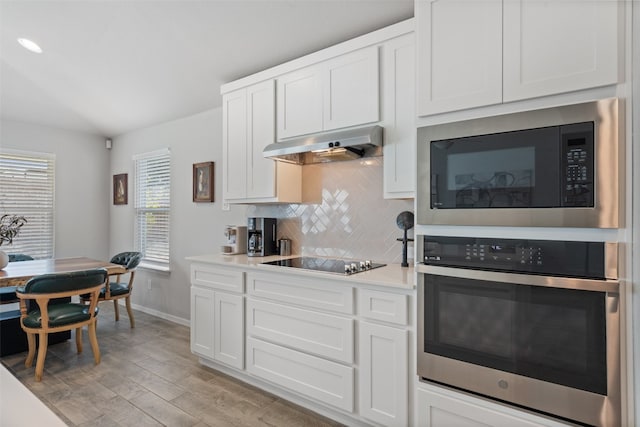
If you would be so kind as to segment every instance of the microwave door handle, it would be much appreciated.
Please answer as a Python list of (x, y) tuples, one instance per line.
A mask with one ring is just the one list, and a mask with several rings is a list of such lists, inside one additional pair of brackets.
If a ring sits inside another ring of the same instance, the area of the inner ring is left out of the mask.
[(618, 280), (592, 279), (561, 277), (533, 275), (505, 272), (486, 271), (419, 264), (416, 268), (417, 273), (431, 274), (475, 280), (492, 281), (497, 282), (568, 289), (595, 291), (619, 294), (620, 286)]

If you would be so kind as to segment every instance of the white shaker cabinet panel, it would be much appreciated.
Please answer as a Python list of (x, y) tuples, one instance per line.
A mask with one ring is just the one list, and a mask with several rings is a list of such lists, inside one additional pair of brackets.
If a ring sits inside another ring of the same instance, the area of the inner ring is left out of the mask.
[(221, 267), (217, 266), (212, 266), (208, 264), (197, 264), (193, 263), (191, 267), (191, 283), (198, 286), (224, 290), (231, 292), (240, 293), (244, 292), (244, 272), (238, 269)]
[(215, 317), (214, 331), (215, 331), (214, 359), (239, 369), (244, 369), (244, 311), (243, 309), (244, 299), (242, 295), (234, 295), (221, 292), (216, 292), (214, 297), (215, 307), (214, 311)]
[(500, 103), (502, 102), (502, 1), (498, 0), (474, 1), (470, 0), (420, 0), (416, 1), (418, 73), (417, 77), (418, 93), (418, 115), (422, 116)]
[(247, 166), (247, 198), (276, 197), (276, 161), (264, 158), (262, 153), (265, 147), (275, 141), (275, 83), (272, 79), (259, 84), (247, 88), (247, 100), (248, 124), (247, 131), (248, 135), (247, 152), (249, 164)]
[(323, 129), (323, 94), (322, 90), (324, 67), (320, 65), (316, 65), (287, 74), (277, 79), (277, 138), (280, 139), (318, 132)]
[(383, 159), (384, 193), (384, 198), (415, 198), (416, 172), (416, 144), (415, 73), (415, 34), (411, 33), (384, 43), (382, 47), (382, 125), (384, 129)]
[(191, 351), (196, 354), (213, 359), (214, 357), (214, 325), (215, 321), (214, 314), (214, 290), (191, 286), (191, 304), (190, 333)]
[(247, 341), (247, 369), (250, 373), (317, 401), (334, 406), (349, 412), (353, 412), (354, 400), (354, 368), (350, 367), (275, 345), (248, 336)]
[(359, 387), (360, 411), (361, 415), (382, 425), (397, 426), (406, 426), (408, 422), (408, 334), (407, 330), (388, 327), (365, 322), (359, 322), (359, 350), (360, 358)]
[(496, 403), (486, 403), (479, 399), (460, 394), (460, 399), (448, 395), (450, 391), (445, 394), (426, 389), (421, 384), (417, 389), (417, 396), (416, 400), (417, 414), (416, 426), (425, 427), (541, 427), (561, 427), (569, 425), (505, 407), (501, 408)]
[(317, 355), (348, 363), (353, 363), (354, 355), (354, 319), (269, 302), (256, 300), (249, 298), (247, 302), (247, 333), (280, 344)]
[(379, 69), (378, 46), (368, 48), (359, 50), (341, 56), (329, 61), (325, 65), (324, 76), (325, 80), (323, 85), (324, 93), (323, 104), (324, 108), (323, 121), (323, 130), (330, 130), (358, 125), (379, 121)]
[(618, 69), (619, 1), (519, 0), (504, 1), (504, 102), (618, 83)]
[(247, 177), (247, 119), (246, 90), (242, 89), (223, 96), (223, 198), (227, 200), (230, 199), (241, 199), (246, 197)]

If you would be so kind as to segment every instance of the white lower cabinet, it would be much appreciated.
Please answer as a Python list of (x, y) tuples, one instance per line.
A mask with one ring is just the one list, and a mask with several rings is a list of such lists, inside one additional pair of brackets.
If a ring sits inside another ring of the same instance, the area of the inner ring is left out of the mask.
[(353, 319), (265, 301), (254, 300), (250, 298), (247, 302), (247, 333), (273, 342), (292, 347), (320, 356), (347, 363), (353, 363), (354, 334)]
[[(191, 349), (193, 353), (208, 359), (217, 361), (239, 369), (244, 369), (244, 298), (242, 294), (244, 290), (244, 273), (238, 270), (214, 267), (206, 265), (193, 264), (191, 268)], [(226, 291), (231, 289), (241, 292), (237, 294)]]
[[(459, 393), (444, 389), (438, 390), (433, 386), (420, 384), (417, 388), (416, 400), (417, 412), (416, 427), (544, 427), (560, 427), (568, 425), (559, 422), (520, 411)], [(454, 393), (460, 396), (455, 398)]]
[(190, 332), (191, 352), (205, 357), (214, 358), (214, 306), (214, 290), (193, 286), (191, 288), (191, 325)]
[(244, 319), (243, 312), (244, 298), (240, 295), (234, 295), (221, 292), (216, 292), (214, 297), (215, 305), (214, 312), (215, 320), (214, 329), (215, 333), (214, 346), (214, 359), (240, 369), (244, 368)]
[[(412, 396), (409, 392), (410, 366), (412, 319), (411, 315), (412, 291), (389, 288), (322, 277), (288, 274), (247, 268), (193, 263), (191, 279), (191, 351), (202, 357), (202, 363), (217, 369), (233, 367), (232, 375), (322, 413), (335, 415), (336, 420), (348, 424), (408, 427)], [(226, 365), (218, 367), (214, 362)]]
[(407, 426), (408, 419), (408, 331), (404, 329), (394, 328), (362, 321), (359, 324), (359, 385), (358, 383), (360, 413), (363, 417), (387, 426)]
[(247, 337), (247, 370), (252, 374), (284, 387), (307, 397), (349, 412), (353, 412), (354, 380), (354, 367), (344, 365), (250, 337)]

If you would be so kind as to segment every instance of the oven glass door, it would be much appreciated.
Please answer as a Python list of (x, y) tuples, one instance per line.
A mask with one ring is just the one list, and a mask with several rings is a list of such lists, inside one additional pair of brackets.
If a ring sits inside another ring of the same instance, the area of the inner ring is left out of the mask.
[(603, 395), (607, 395), (606, 293), (602, 292), (525, 285), (425, 274), (424, 281), (424, 352), (562, 385)]

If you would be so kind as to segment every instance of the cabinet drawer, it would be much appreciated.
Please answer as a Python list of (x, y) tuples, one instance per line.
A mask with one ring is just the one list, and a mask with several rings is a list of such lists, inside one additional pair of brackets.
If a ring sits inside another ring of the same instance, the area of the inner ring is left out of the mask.
[(354, 368), (346, 366), (248, 337), (247, 342), (247, 370), (252, 374), (310, 398), (336, 407), (349, 412), (353, 412), (354, 386)]
[(354, 323), (353, 319), (307, 310), (269, 302), (255, 300), (247, 298), (247, 334), (261, 338), (303, 351), (330, 358), (347, 363), (353, 363), (354, 355)]
[(369, 319), (384, 321), (400, 325), (406, 325), (408, 321), (408, 296), (404, 295), (363, 289), (358, 289), (358, 315)]
[(249, 294), (282, 302), (286, 302), (321, 310), (327, 310), (347, 314), (353, 314), (353, 288), (348, 285), (334, 284), (318, 279), (298, 278), (290, 276), (247, 273), (247, 290)]
[(232, 269), (204, 264), (192, 264), (191, 269), (191, 281), (192, 285), (196, 285), (238, 293), (244, 292), (244, 274), (241, 270)]

